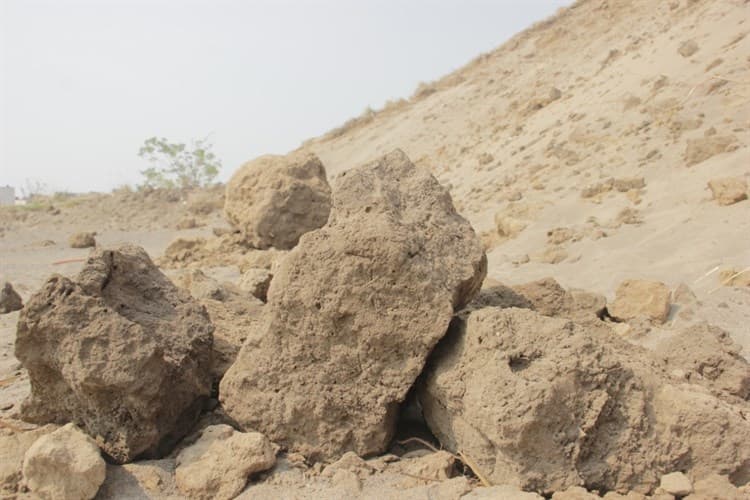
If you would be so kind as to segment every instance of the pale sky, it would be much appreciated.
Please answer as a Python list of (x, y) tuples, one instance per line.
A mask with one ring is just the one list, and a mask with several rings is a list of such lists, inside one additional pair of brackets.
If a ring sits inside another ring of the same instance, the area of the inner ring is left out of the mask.
[(310, 137), (320, 135), (370, 107), (379, 108), (389, 99), (410, 96), (420, 81), (433, 81), (497, 46), (532, 23), (552, 15), (559, 7), (572, 3), (568, 0), (252, 0), (241, 1), (189, 0), (0, 0), (0, 185), (23, 186), (27, 180), (43, 182), (51, 191), (106, 191), (123, 184), (136, 184), (146, 165), (136, 154), (144, 139), (154, 135), (180, 142), (209, 135), (223, 168), (220, 178), (225, 181), (240, 164), (263, 153), (286, 153)]

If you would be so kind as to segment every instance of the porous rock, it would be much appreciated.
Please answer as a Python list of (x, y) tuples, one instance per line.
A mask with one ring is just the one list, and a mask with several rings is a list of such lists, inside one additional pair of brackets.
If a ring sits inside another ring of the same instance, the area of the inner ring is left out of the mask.
[(615, 299), (608, 307), (609, 314), (613, 317), (625, 321), (637, 318), (642, 316), (660, 324), (665, 322), (669, 314), (670, 308), (670, 290), (664, 283), (642, 280), (625, 280), (618, 286)]
[(264, 435), (256, 432), (245, 433), (236, 431), (228, 425), (221, 424), (206, 427), (197, 441), (180, 452), (176, 460), (175, 479), (178, 489), (189, 498), (211, 500), (227, 500), (233, 498), (242, 491), (249, 477), (253, 474), (269, 469), (275, 464), (276, 448)]
[(620, 339), (604, 327), (582, 326), (565, 319), (547, 317), (526, 309), (489, 307), (458, 317), (430, 360), (418, 392), (426, 421), (446, 449), (464, 452), (493, 483), (517, 485), (523, 489), (546, 493), (576, 486), (625, 492), (633, 490), (643, 493), (654, 491), (662, 473), (689, 468), (696, 475), (711, 473), (747, 473), (750, 451), (745, 444), (750, 436), (750, 423), (741, 416), (749, 409), (745, 403), (730, 405), (694, 385), (670, 386), (663, 365), (644, 350)]
[(16, 356), (29, 371), (31, 394), (21, 407), (24, 419), (38, 423), (74, 421), (91, 436), (115, 462), (123, 463), (140, 456), (158, 456), (166, 451), (190, 429), (210, 393), (211, 382), (210, 371), (213, 327), (204, 308), (185, 291), (177, 288), (155, 267), (144, 250), (135, 246), (124, 245), (111, 249), (99, 249), (92, 253), (75, 280), (54, 274), (29, 301), (19, 318), (15, 350)]
[(15, 290), (9, 282), (5, 282), (0, 290), (0, 314), (5, 314), (22, 309), (23, 306), (21, 297)]
[(313, 459), (333, 459), (350, 450), (362, 456), (383, 452), (394, 433), (398, 407), (422, 370), (426, 357), (445, 332), (453, 314), (477, 295), (486, 272), (486, 259), (479, 240), (469, 223), (455, 212), (449, 193), (425, 170), (415, 167), (402, 151), (397, 150), (371, 163), (346, 172), (337, 179), (332, 210), (327, 225), (302, 237), (298, 246), (282, 260), (269, 289), (265, 328), (257, 340), (247, 341), (221, 383), (220, 397), (227, 414), (247, 429), (257, 429), (284, 447)]
[(267, 155), (248, 162), (237, 170), (227, 185), (224, 211), (229, 222), (240, 230), (249, 245), (261, 249), (272, 247), (279, 249), (289, 249), (295, 246), (302, 234), (323, 226), (327, 221), (331, 205), (331, 190), (326, 178), (325, 168), (315, 154), (294, 153), (288, 156)]
[(654, 347), (655, 354), (665, 361), (669, 370), (683, 370), (689, 382), (707, 386), (715, 391), (726, 393), (744, 400), (750, 400), (750, 364), (741, 354), (742, 347), (733, 341), (729, 333), (717, 327), (702, 323), (683, 329), (678, 333), (658, 342)]
[(42, 436), (29, 447), (23, 460), (23, 476), (26, 487), (33, 493), (43, 499), (58, 500), (87, 500), (94, 497), (106, 476), (106, 465), (96, 444), (91, 438), (82, 432), (74, 424), (70, 423), (49, 434)]
[(713, 179), (708, 182), (708, 186), (712, 193), (713, 199), (717, 201), (720, 205), (731, 205), (747, 199), (748, 186), (746, 180), (740, 177), (731, 177), (727, 178), (719, 178)]

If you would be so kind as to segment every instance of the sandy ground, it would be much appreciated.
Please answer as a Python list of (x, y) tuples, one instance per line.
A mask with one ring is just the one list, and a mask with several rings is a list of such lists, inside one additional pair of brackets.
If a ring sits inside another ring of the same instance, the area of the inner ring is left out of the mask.
[[(330, 177), (396, 148), (401, 148), (418, 164), (428, 167), (451, 191), (457, 206), (487, 242), (490, 278), (506, 284), (520, 284), (551, 275), (564, 286), (601, 293), (611, 300), (620, 281), (634, 277), (665, 282), (672, 289), (685, 282), (699, 299), (690, 319), (675, 305), (666, 324), (633, 341), (647, 345), (662, 333), (704, 320), (727, 330), (743, 348), (746, 359), (750, 354), (750, 287), (721, 286), (719, 270), (750, 267), (750, 200), (722, 207), (712, 199), (706, 183), (717, 176), (750, 179), (750, 29), (746, 2), (736, 0), (653, 2), (649, 0), (610, 2), (587, 0), (530, 29), (440, 81), (424, 85), (411, 99), (399, 101), (372, 115), (363, 116), (322, 137), (310, 140), (302, 146), (320, 155)], [(85, 204), (55, 203), (61, 213), (46, 211), (0, 217), (0, 278), (12, 282), (25, 301), (51, 273), (76, 274), (82, 262), (54, 264), (59, 261), (85, 258), (89, 250), (70, 249), (66, 238), (75, 231), (96, 230), (98, 243), (105, 245), (128, 241), (142, 246), (155, 258), (178, 236), (210, 235), (212, 227), (225, 225), (217, 208), (199, 216), (202, 228), (177, 231), (174, 223), (190, 215), (183, 204), (159, 200), (143, 204), (132, 198), (121, 210), (113, 200), (93, 197)], [(276, 473), (240, 498), (346, 498), (352, 495), (347, 485), (329, 485), (282, 461)], [(28, 390), (26, 376), (12, 353), (18, 312), (0, 316), (0, 418), (12, 416)], [(133, 498), (150, 498), (136, 468), (113, 468), (100, 498), (116, 498), (124, 490)], [(609, 179), (629, 180), (643, 178), (643, 188), (595, 190)], [(384, 498), (389, 476), (365, 483), (361, 495)], [(568, 228), (572, 236), (563, 242), (551, 242), (549, 231)], [(432, 498), (428, 485), (421, 484), (412, 498)], [(497, 232), (509, 224), (519, 229), (508, 236)], [(153, 466), (170, 471), (172, 458)], [(148, 469), (144, 477), (156, 477), (171, 477)], [(160, 489), (168, 498), (169, 484)]]

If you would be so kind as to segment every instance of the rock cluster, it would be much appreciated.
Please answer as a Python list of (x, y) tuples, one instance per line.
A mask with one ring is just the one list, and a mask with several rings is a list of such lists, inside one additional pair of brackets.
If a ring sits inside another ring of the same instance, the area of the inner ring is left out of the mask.
[(486, 272), (486, 259), (479, 240), (468, 222), (455, 212), (449, 193), (427, 172), (414, 166), (402, 151), (395, 151), (374, 162), (341, 174), (335, 185), (333, 206), (327, 225), (305, 235), (279, 266), (269, 289), (265, 328), (258, 341), (247, 342), (220, 385), (220, 399), (226, 412), (244, 428), (261, 431), (286, 448), (316, 459), (332, 459), (350, 450), (364, 456), (384, 451), (394, 433), (398, 407), (421, 371), (428, 354), (444, 334), (452, 316), (476, 295)]

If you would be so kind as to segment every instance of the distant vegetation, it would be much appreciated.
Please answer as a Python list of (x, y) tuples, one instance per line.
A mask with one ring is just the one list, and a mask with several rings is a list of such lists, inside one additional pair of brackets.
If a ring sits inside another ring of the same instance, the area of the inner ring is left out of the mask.
[(183, 143), (171, 143), (165, 138), (152, 137), (145, 140), (143, 145), (137, 154), (152, 166), (140, 172), (144, 178), (144, 182), (138, 187), (145, 188), (187, 189), (208, 186), (215, 180), (221, 167), (221, 162), (212, 151), (212, 145), (207, 139), (193, 140), (189, 147)]

